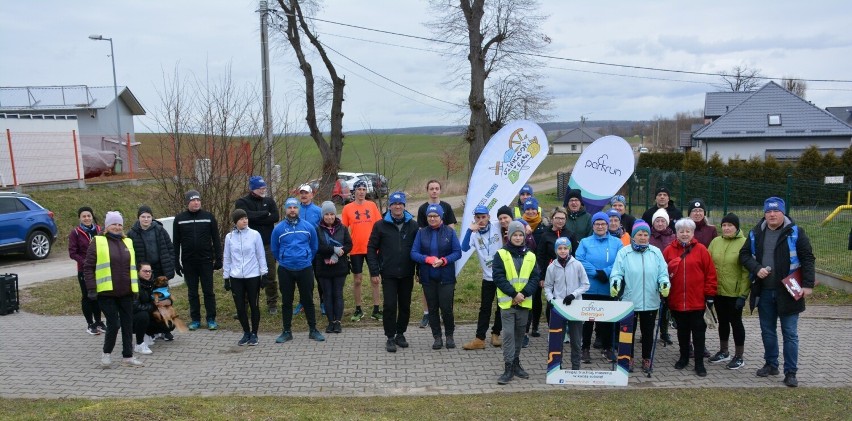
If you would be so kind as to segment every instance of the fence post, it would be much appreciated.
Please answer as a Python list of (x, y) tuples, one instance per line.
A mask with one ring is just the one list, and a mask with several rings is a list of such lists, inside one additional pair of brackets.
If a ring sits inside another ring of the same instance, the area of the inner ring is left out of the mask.
[(728, 207), (729, 179), (727, 175), (725, 175), (723, 179), (723, 216), (728, 214)]
[(76, 166), (77, 174), (77, 179), (79, 180), (81, 179), (80, 168), (80, 162), (78, 152), (77, 140), (76, 135), (76, 130), (72, 130), (72, 140), (74, 147), (74, 158)]
[(130, 178), (133, 179), (134, 177), (133, 157), (131, 144), (129, 132), (127, 132), (126, 135), (127, 155), (129, 170)]
[(12, 141), (10, 129), (6, 129), (7, 138), (9, 153), (11, 167), (13, 180), (13, 186), (18, 187), (14, 157), (12, 146)]
[(681, 208), (681, 210), (683, 210), (685, 202), (685, 171), (680, 171), (679, 176), (680, 174), (679, 185), (680, 183), (679, 201)]
[(792, 171), (789, 167), (787, 170), (787, 175), (785, 197), (785, 215), (789, 215), (791, 207), (792, 201), (792, 196), (791, 198), (792, 190)]

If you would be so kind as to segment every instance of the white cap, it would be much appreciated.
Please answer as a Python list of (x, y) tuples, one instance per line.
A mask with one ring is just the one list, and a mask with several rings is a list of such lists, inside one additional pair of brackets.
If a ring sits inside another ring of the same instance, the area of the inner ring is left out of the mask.
[(299, 192), (305, 191), (309, 193), (311, 193), (313, 192), (311, 186), (307, 184), (304, 184), (299, 187)]

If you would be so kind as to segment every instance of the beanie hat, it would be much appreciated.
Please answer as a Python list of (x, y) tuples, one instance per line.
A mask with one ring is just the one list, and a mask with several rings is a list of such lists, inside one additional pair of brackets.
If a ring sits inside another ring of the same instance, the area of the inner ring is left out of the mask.
[(94, 216), (94, 212), (91, 207), (85, 206), (78, 208), (78, 219), (83, 212), (88, 212)]
[(736, 214), (732, 213), (729, 213), (722, 218), (721, 223), (721, 224), (728, 223), (734, 225), (736, 229), (740, 230), (740, 222), (739, 218)]
[(566, 202), (573, 198), (575, 198), (581, 201), (582, 203), (582, 195), (580, 190), (578, 189), (572, 189), (568, 191), (566, 199)]
[(239, 220), (243, 218), (247, 218), (247, 212), (242, 209), (238, 209), (233, 210), (230, 216), (233, 223), (236, 224)]
[(196, 190), (190, 190), (185, 193), (185, 201), (187, 205), (190, 201), (197, 199), (200, 200), (201, 198), (200, 193)]
[(110, 211), (106, 213), (105, 219), (104, 226), (107, 227), (114, 224), (118, 224), (123, 225), (123, 218), (119, 211)]
[(770, 197), (764, 201), (764, 212), (768, 212), (772, 210), (776, 210), (784, 213), (786, 208), (785, 209), (785, 204), (784, 200), (778, 197)]
[(322, 215), (329, 214), (335, 214), (336, 216), (336, 208), (335, 204), (331, 201), (324, 201), (322, 204), (321, 209)]
[(285, 202), (284, 208), (294, 207), (298, 207), (299, 206), (299, 202), (297, 199), (290, 197)]
[(363, 180), (357, 180), (353, 185), (353, 189), (357, 189), (360, 187), (367, 188), (367, 183)]
[(602, 212), (596, 212), (592, 217), (591, 222), (593, 225), (596, 221), (601, 220), (608, 224), (609, 223), (609, 219), (608, 215)]
[(490, 213), (488, 208), (486, 206), (482, 205), (479, 205), (475, 207), (474, 212), (473, 210), (474, 215), (481, 214), (488, 214)]
[(137, 217), (137, 218), (141, 216), (143, 213), (147, 213), (151, 215), (153, 218), (153, 213), (151, 209), (148, 205), (142, 205), (138, 208)]
[(612, 205), (617, 202), (619, 202), (623, 204), (626, 204), (626, 200), (624, 196), (622, 195), (615, 195), (611, 197), (610, 201), (610, 205)]
[(267, 185), (263, 178), (260, 176), (251, 176), (249, 179), (249, 190), (255, 190), (261, 188), (268, 186)]
[(523, 210), (525, 211), (531, 209), (533, 209), (537, 211), (539, 206), (538, 200), (533, 197), (527, 198), (523, 205)]
[(526, 194), (533, 195), (533, 189), (529, 184), (525, 184), (520, 190), (519, 194)]
[(568, 238), (566, 237), (560, 237), (555, 241), (554, 246), (554, 251), (558, 250), (559, 246), (567, 246), (570, 251), (572, 249), (571, 244)]
[(633, 228), (631, 233), (631, 237), (635, 237), (638, 232), (640, 231), (644, 231), (649, 234), (650, 234), (650, 227), (647, 222), (641, 219), (639, 219), (634, 222)]
[(504, 205), (499, 208), (497, 214), (498, 218), (500, 217), (499, 216), (504, 214), (510, 217), (511, 218), (513, 218), (513, 212), (511, 208), (507, 206)]
[(400, 203), (404, 205), (406, 204), (406, 196), (404, 192), (400, 191), (397, 191), (392, 194), (391, 195), (389, 199), (389, 205)]
[(658, 186), (656, 190), (655, 191), (655, 196), (660, 193), (664, 193), (670, 196), (670, 193), (668, 188), (664, 186)]
[(443, 216), (444, 212), (442, 206), (439, 205), (441, 204), (430, 204), (426, 209), (426, 210), (425, 214), (428, 215), (433, 213), (438, 215), (441, 219)]
[(696, 199), (692, 199), (689, 203), (688, 212), (690, 212), (691, 213), (693, 209), (700, 208), (702, 209), (706, 212), (707, 211), (706, 206), (703, 200), (698, 198), (694, 198)]
[(659, 210), (655, 211), (652, 217), (652, 223), (658, 218), (662, 218), (666, 221), (666, 225), (669, 225), (670, 221), (669, 215), (665, 209), (657, 209)]
[(507, 235), (510, 240), (514, 232), (520, 232), (526, 236), (526, 232), (524, 226), (521, 222), (517, 221), (513, 221), (509, 223), (507, 230)]
[(619, 222), (621, 219), (621, 214), (617, 211), (615, 209), (611, 209), (607, 211), (608, 220), (610, 219), (608, 218), (614, 217), (618, 218)]

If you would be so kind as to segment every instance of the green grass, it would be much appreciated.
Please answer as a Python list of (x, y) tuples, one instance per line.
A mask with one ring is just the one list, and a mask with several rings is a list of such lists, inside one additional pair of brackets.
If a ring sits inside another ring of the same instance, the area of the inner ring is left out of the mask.
[(254, 420), (277, 419), (319, 420), (402, 419), (434, 420), (531, 419), (657, 420), (746, 418), (750, 420), (831, 420), (848, 419), (852, 388), (801, 388), (793, 390), (785, 388), (669, 389), (632, 390), (628, 392), (613, 390), (575, 390), (555, 387), (546, 393), (533, 392), (403, 397), (340, 397), (318, 398), (290, 397), (217, 397), (114, 399), (91, 400), (79, 399), (0, 399), (3, 409), (0, 419), (31, 420), (55, 419), (60, 420), (115, 420), (205, 419), (220, 420), (245, 419)]

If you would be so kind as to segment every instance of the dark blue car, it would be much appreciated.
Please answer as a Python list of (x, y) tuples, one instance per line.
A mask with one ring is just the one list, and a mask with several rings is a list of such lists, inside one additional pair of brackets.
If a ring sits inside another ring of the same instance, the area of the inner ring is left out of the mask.
[(46, 258), (50, 253), (52, 245), (57, 238), (58, 232), (54, 219), (54, 213), (37, 204), (29, 195), (12, 192), (0, 192), (0, 253), (25, 253), (28, 258), (37, 260)]

